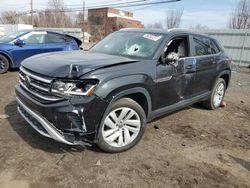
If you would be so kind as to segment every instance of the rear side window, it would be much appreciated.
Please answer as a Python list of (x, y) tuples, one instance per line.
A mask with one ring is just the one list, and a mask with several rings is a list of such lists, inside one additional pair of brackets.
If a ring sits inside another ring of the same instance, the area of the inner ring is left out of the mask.
[(63, 35), (56, 34), (52, 33), (48, 33), (46, 37), (46, 43), (64, 43), (65, 41), (65, 39)]
[(215, 41), (214, 41), (210, 39), (210, 42), (211, 54), (216, 54), (220, 52), (220, 50)]
[(210, 53), (210, 47), (209, 43), (210, 43), (209, 39), (201, 37), (195, 37), (193, 38), (194, 44), (194, 48), (195, 56), (209, 55)]

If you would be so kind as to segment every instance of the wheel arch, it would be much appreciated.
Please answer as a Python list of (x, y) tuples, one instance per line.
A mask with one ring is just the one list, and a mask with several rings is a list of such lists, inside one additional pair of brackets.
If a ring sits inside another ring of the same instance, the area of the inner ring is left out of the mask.
[(229, 70), (225, 70), (221, 72), (217, 77), (217, 79), (220, 78), (224, 79), (226, 83), (226, 88), (228, 88), (230, 82), (231, 76), (231, 71)]
[[(100, 126), (104, 121), (105, 117), (107, 116), (109, 111), (112, 106), (113, 103), (118, 100), (122, 98), (129, 98), (133, 100), (139, 104), (143, 109), (145, 113), (146, 117), (146, 120), (149, 116), (150, 117), (152, 111), (151, 110), (151, 105), (152, 107), (150, 95), (148, 91), (145, 88), (141, 87), (133, 87), (135, 88), (131, 88), (117, 92), (115, 94), (112, 92), (110, 92), (110, 94), (108, 98), (105, 100), (111, 99), (108, 101), (110, 101), (105, 111), (104, 112), (103, 116), (99, 125), (97, 128), (97, 131), (95, 140), (96, 142), (98, 138), (100, 133)], [(143, 96), (146, 101), (147, 102), (141, 100), (141, 101), (136, 100), (139, 96)], [(142, 104), (148, 105), (143, 107)], [(145, 109), (146, 107), (147, 112), (146, 114)]]
[(10, 55), (5, 52), (1, 51), (0, 50), (0, 55), (2, 55), (8, 59), (10, 64), (10, 67), (13, 67), (13, 60)]
[[(147, 118), (150, 114), (152, 109), (151, 110), (152, 105), (151, 98), (149, 93), (145, 88), (141, 87), (135, 87), (133, 88), (128, 89), (115, 93), (117, 94), (111, 93), (108, 98), (112, 98), (109, 105), (110, 107), (112, 104), (112, 103), (122, 98), (129, 98), (133, 100), (139, 104), (143, 109)], [(107, 109), (108, 110), (109, 106)]]

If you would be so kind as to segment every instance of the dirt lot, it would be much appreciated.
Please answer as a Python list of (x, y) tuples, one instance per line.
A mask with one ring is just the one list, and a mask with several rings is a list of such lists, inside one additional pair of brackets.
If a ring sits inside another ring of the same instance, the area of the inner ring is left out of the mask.
[[(18, 71), (13, 71), (0, 76), (1, 89), (0, 94), (0, 125), (0, 188), (17, 187), (21, 188), (32, 187), (108, 187), (179, 187), (187, 188), (192, 187), (250, 187), (250, 69), (241, 69), (241, 73), (234, 73), (230, 88), (226, 95), (227, 107), (213, 111), (205, 110), (199, 105), (195, 105), (152, 122), (147, 127), (144, 137), (136, 147), (126, 152), (118, 154), (107, 154), (100, 151), (96, 148), (84, 149), (80, 147), (70, 147), (40, 136), (17, 114), (14, 89), (17, 79)], [(3, 114), (10, 116), (6, 119)]]

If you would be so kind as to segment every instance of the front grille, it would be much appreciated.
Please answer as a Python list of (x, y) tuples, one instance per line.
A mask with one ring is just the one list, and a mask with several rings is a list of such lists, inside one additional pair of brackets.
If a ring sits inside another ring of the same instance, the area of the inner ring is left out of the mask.
[(19, 82), (22, 87), (31, 94), (36, 97), (43, 100), (48, 101), (56, 101), (61, 99), (61, 98), (54, 96), (51, 95), (50, 90), (52, 79), (50, 78), (40, 77), (42, 76), (33, 73), (29, 71), (22, 67), (20, 69), (19, 78)]

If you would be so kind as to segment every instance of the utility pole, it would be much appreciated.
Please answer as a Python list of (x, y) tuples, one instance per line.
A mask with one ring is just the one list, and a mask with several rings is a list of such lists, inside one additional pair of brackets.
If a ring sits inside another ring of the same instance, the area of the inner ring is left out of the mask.
[(83, 13), (82, 20), (83, 18), (82, 22), (82, 26), (83, 38), (82, 47), (84, 51), (84, 46), (85, 34), (84, 36), (85, 28), (84, 29), (85, 25), (84, 22), (85, 24), (85, 0), (83, 0)]
[(31, 24), (33, 25), (34, 24), (33, 21), (33, 0), (30, 1), (30, 6), (31, 20)]

